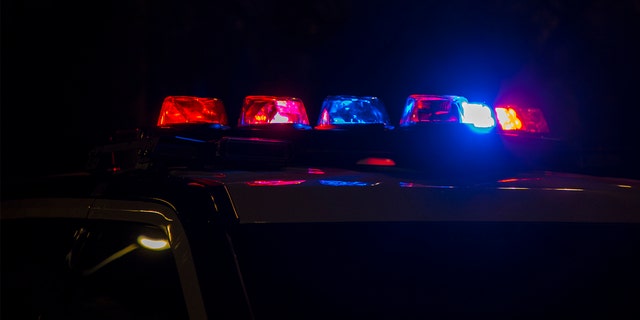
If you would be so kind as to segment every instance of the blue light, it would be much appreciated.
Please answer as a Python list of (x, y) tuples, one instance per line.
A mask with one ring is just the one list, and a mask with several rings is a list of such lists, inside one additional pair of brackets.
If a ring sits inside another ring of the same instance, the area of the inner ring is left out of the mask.
[(188, 141), (202, 143), (206, 142), (206, 141), (198, 139), (191, 138), (180, 136), (175, 136), (176, 140), (177, 139)]
[(382, 124), (388, 127), (390, 122), (385, 106), (377, 97), (361, 97), (345, 95), (338, 95), (336, 96), (330, 96), (326, 97), (323, 103), (317, 125), (321, 128), (346, 125)]
[(357, 181), (353, 181), (333, 180), (319, 180), (319, 183), (323, 185), (332, 186), (358, 186), (360, 187), (365, 186), (369, 186), (370, 184), (365, 182)]
[(479, 103), (472, 103), (464, 102), (460, 105), (462, 106), (461, 115), (461, 123), (471, 124), (477, 128), (493, 128), (495, 125), (495, 120), (492, 114), (491, 110), (487, 105)]

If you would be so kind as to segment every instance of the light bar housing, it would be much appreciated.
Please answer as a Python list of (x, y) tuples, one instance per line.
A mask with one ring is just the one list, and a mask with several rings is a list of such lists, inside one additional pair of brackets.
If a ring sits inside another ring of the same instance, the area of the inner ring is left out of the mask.
[(524, 132), (538, 134), (544, 134), (549, 133), (549, 128), (542, 110), (538, 108), (526, 108), (513, 105), (502, 105), (495, 108), (496, 117), (497, 117), (500, 129), (504, 132)]
[(377, 97), (369, 96), (335, 95), (333, 96), (327, 96), (323, 102), (316, 129), (329, 129), (347, 126), (376, 125), (382, 125), (389, 128), (390, 120), (384, 104)]
[(305, 127), (309, 127), (309, 122), (305, 106), (300, 98), (290, 97), (267, 96), (257, 95), (251, 95), (245, 97), (237, 127), (261, 126), (273, 124), (291, 124)]
[(453, 95), (438, 95), (412, 94), (407, 98), (403, 112), (400, 121), (400, 126), (404, 127), (422, 123), (460, 122), (460, 111), (462, 102), (469, 103), (465, 97)]
[(490, 107), (483, 103), (475, 103), (461, 102), (461, 117), (460, 122), (472, 125), (477, 128), (493, 128), (496, 123), (494, 116)]
[(193, 123), (206, 124), (215, 124), (223, 126), (227, 126), (227, 116), (224, 104), (220, 99), (203, 97), (187, 96), (167, 96), (163, 102), (160, 114), (157, 123), (157, 127), (164, 127), (174, 125)]

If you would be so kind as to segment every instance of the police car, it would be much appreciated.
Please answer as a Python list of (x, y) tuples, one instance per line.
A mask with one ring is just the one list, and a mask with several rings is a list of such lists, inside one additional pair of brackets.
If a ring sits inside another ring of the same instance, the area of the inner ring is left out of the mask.
[(85, 171), (28, 181), (5, 190), (2, 201), (2, 319), (277, 319), (628, 318), (640, 317), (640, 181), (559, 172), (567, 156), (561, 142), (549, 136), (549, 129), (540, 110), (515, 106), (493, 107), (458, 96), (416, 94), (408, 97), (399, 125), (391, 124), (384, 105), (377, 97), (327, 96), (314, 127), (310, 124), (303, 101), (294, 97), (246, 96), (237, 124), (229, 124), (224, 103), (216, 98), (168, 96), (163, 103), (156, 128), (119, 132), (110, 144), (94, 148)]

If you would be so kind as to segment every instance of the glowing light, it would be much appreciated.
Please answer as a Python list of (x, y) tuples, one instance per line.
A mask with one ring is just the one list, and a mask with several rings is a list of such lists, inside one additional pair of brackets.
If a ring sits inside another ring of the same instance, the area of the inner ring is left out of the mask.
[(316, 128), (321, 129), (325, 129), (337, 125), (379, 124), (388, 125), (390, 121), (384, 105), (377, 97), (361, 97), (345, 95), (339, 95), (337, 96), (328, 96), (324, 100)]
[(176, 139), (188, 141), (202, 143), (207, 142), (204, 140), (197, 139), (186, 137), (178, 136), (174, 136)]
[[(584, 191), (584, 189), (578, 188), (540, 188), (536, 190), (553, 191), (557, 191), (576, 192), (580, 192)], [(535, 189), (537, 188), (519, 187), (499, 187), (496, 189), (507, 190), (530, 190)]]
[(227, 125), (227, 117), (224, 105), (222, 101), (215, 98), (211, 98), (187, 96), (169, 96), (164, 99), (161, 110), (160, 115), (158, 119), (157, 126), (166, 126), (174, 124), (199, 123), (207, 123), (223, 125)]
[(412, 188), (410, 187), (415, 187), (418, 185), (412, 182), (399, 182), (399, 186), (402, 187), (407, 187)]
[(519, 119), (515, 110), (511, 108), (496, 108), (496, 114), (500, 125), (503, 130), (518, 130), (522, 129), (522, 123), (520, 119)]
[(169, 243), (167, 240), (163, 239), (152, 239), (142, 235), (138, 237), (137, 241), (140, 246), (150, 250), (159, 251), (164, 250), (169, 248)]
[(361, 165), (382, 166), (394, 166), (397, 164), (392, 159), (386, 158), (368, 157), (370, 158), (365, 158), (358, 161), (357, 162), (356, 164)]
[(276, 113), (273, 118), (271, 122), (272, 123), (290, 123), (290, 121), (288, 117), (280, 114), (281, 113)]
[(366, 182), (356, 181), (352, 181), (332, 180), (320, 180), (319, 183), (323, 185), (332, 186), (336, 186), (340, 187), (347, 186), (360, 186), (358, 187), (365, 186), (374, 186), (380, 183), (376, 183), (372, 184)]
[(577, 192), (581, 192), (585, 190), (581, 188), (543, 188), (543, 190), (554, 191), (560, 191)]
[(623, 188), (632, 188), (632, 186), (628, 185), (619, 185), (621, 184), (617, 185), (618, 187)]
[(201, 183), (197, 182), (191, 182), (187, 183), (188, 186), (199, 187), (205, 187), (205, 185)]
[(399, 186), (401, 187), (410, 188), (424, 188), (445, 189), (454, 189), (455, 187), (456, 186), (448, 185), (427, 185), (411, 182), (399, 182)]
[(461, 103), (468, 102), (466, 98), (460, 96), (446, 95), (431, 95), (413, 94), (408, 97), (405, 106), (400, 122), (400, 126), (407, 126), (419, 123), (430, 122), (460, 122), (460, 112), (459, 108)]
[(330, 124), (331, 122), (331, 118), (329, 112), (329, 110), (325, 109), (323, 109), (321, 113), (320, 120), (317, 122), (319, 122), (318, 126), (323, 125)]
[(278, 186), (293, 185), (297, 185), (302, 183), (306, 181), (307, 180), (255, 180), (253, 181), (245, 183), (250, 186)]
[(279, 124), (287, 123), (308, 126), (309, 124), (308, 118), (304, 104), (300, 99), (292, 97), (258, 96), (247, 96), (244, 101), (238, 125), (241, 126), (274, 124), (281, 123)]
[(487, 105), (478, 103), (474, 103), (462, 102), (461, 107), (462, 105), (461, 122), (464, 123), (471, 124), (475, 127), (480, 128), (490, 128), (495, 126), (495, 121), (491, 112), (491, 110)]
[(548, 133), (549, 131), (548, 125), (544, 116), (541, 110), (537, 108), (524, 108), (517, 106), (506, 105), (495, 108), (496, 115), (501, 129), (505, 131), (520, 131), (534, 133)]
[(323, 170), (315, 168), (309, 168), (308, 171), (309, 174), (316, 174), (318, 175), (325, 174), (325, 172)]

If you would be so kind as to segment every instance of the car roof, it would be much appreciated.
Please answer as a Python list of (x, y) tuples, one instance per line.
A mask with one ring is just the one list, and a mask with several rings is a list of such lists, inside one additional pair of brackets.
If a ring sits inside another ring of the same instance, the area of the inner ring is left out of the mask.
[(509, 221), (556, 222), (640, 222), (640, 215), (637, 210), (640, 206), (640, 184), (634, 180), (592, 177), (585, 175), (538, 171), (498, 177), (452, 181), (394, 173), (357, 171), (331, 168), (292, 168), (269, 171), (247, 171), (173, 172), (174, 176), (185, 177), (210, 185), (224, 185), (234, 205), (237, 217), (241, 223), (396, 221)]

